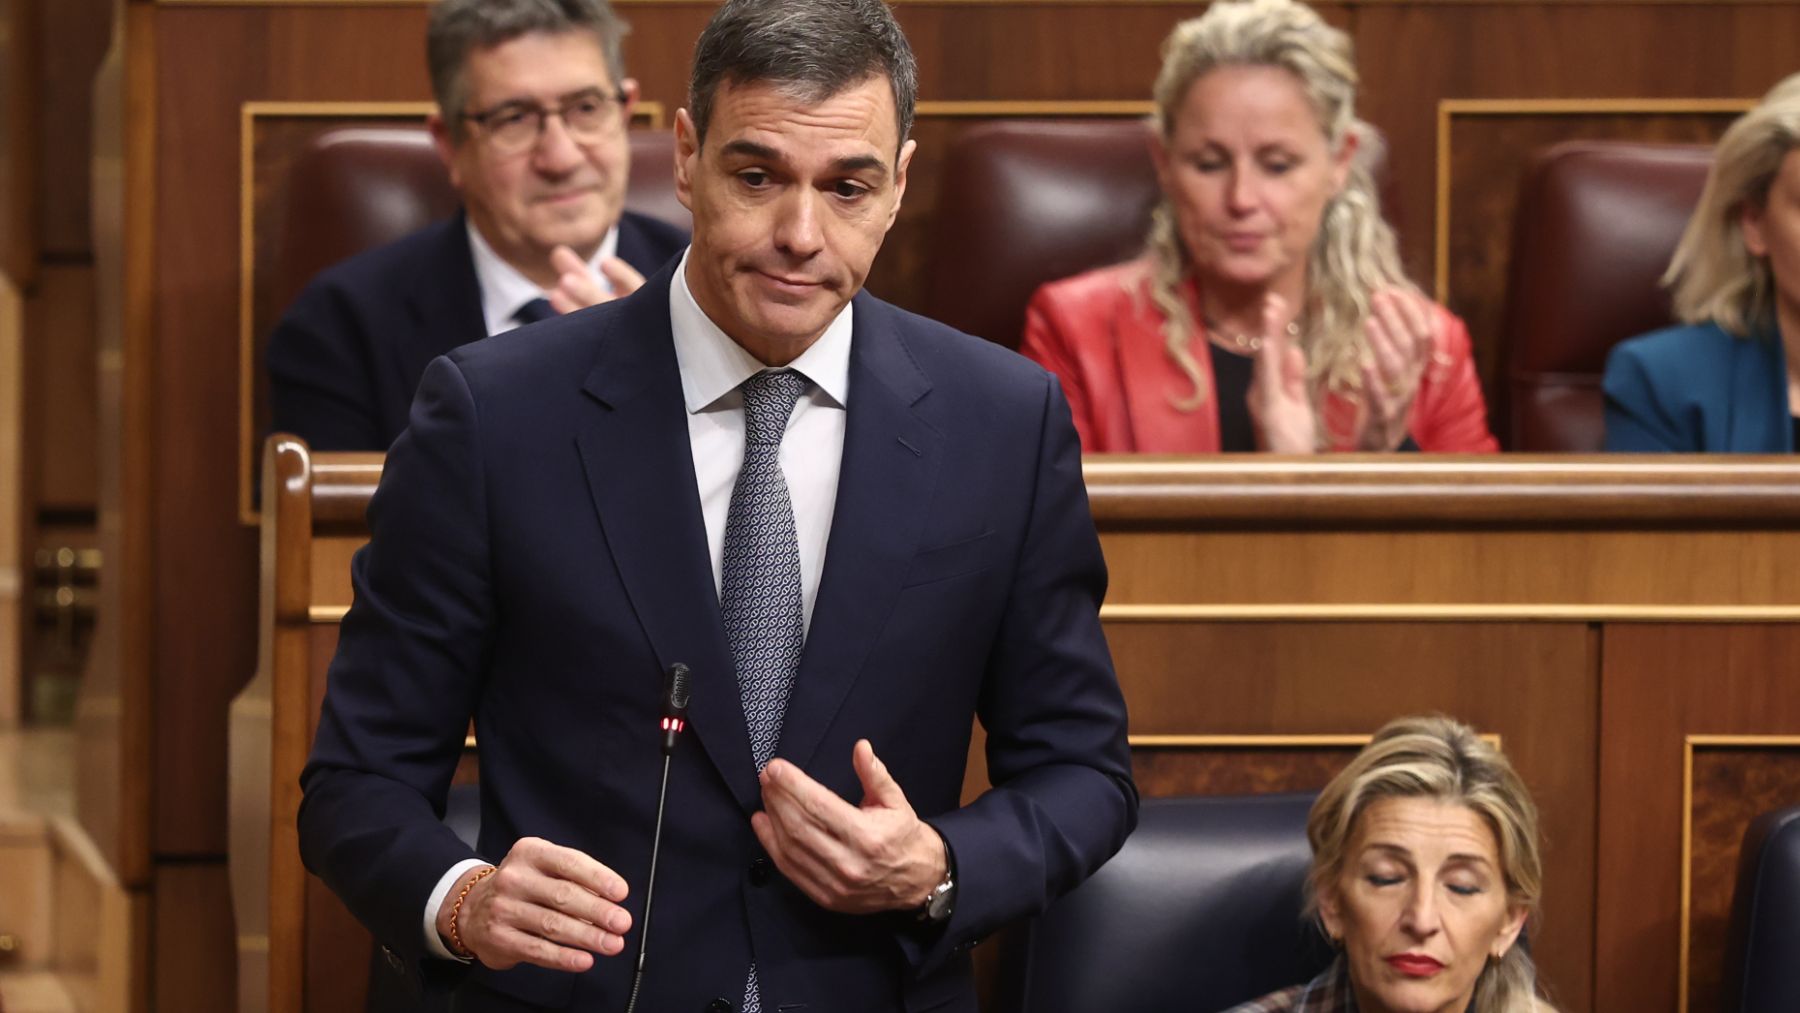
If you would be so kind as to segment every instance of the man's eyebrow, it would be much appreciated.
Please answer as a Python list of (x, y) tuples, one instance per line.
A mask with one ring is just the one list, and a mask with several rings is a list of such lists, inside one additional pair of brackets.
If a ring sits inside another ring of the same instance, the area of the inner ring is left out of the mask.
[(851, 173), (867, 171), (875, 171), (885, 178), (888, 173), (887, 163), (879, 157), (874, 155), (862, 155), (842, 158), (835, 161), (832, 165), (838, 172)]
[(729, 142), (722, 146), (721, 155), (743, 155), (760, 161), (777, 162), (782, 160), (780, 154), (773, 148), (747, 140), (738, 139)]

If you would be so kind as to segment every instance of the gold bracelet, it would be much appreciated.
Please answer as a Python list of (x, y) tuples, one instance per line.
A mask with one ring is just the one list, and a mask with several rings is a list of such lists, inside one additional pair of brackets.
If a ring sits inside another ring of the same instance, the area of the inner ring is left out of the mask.
[(497, 871), (497, 867), (490, 865), (480, 870), (464, 884), (454, 902), (449, 920), (450, 938), (452, 952), (471, 960), (476, 959), (474, 952), (464, 945), (460, 939), (458, 920), (463, 903), (474, 885), (487, 876)]

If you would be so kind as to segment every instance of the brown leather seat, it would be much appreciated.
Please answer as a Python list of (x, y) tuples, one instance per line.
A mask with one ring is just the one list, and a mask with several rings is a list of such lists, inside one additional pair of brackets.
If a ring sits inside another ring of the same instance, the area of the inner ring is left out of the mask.
[(1516, 214), (1502, 346), (1507, 362), (1507, 388), (1501, 395), (1498, 429), (1508, 450), (1598, 452), (1603, 444), (1603, 410), (1600, 384), (1607, 354), (1619, 341), (1672, 323), (1668, 297), (1658, 282), (1697, 202), (1711, 161), (1710, 147), (1578, 140), (1544, 149), (1527, 170)]
[(951, 145), (941, 175), (943, 185), (932, 234), (926, 314), (959, 329), (1016, 349), (1021, 339), (1026, 305), (1038, 285), (1132, 257), (1142, 248), (1159, 190), (1148, 146), (1150, 129), (1142, 119), (1110, 121), (1014, 120), (981, 124), (967, 129)]

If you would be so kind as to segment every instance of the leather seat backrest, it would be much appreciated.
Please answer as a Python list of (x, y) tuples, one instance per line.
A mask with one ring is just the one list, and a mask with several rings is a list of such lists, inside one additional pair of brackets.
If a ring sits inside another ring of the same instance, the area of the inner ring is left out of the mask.
[(1700, 146), (1576, 140), (1543, 150), (1526, 171), (1516, 212), (1502, 345), (1508, 382), (1497, 407), (1506, 448), (1526, 452), (1598, 452), (1603, 444), (1603, 408), (1600, 384), (1608, 351), (1622, 340), (1672, 323), (1668, 296), (1659, 283), (1698, 200), (1711, 160), (1711, 148)]
[(1313, 978), (1333, 956), (1313, 921), (1303, 916), (1310, 854), (1304, 830), (1312, 794), (1145, 799), (1137, 827), (1120, 852), (1091, 878), (1003, 942), (999, 1008), (1014, 1013), (1216, 1011)]
[(1135, 119), (1098, 121), (1021, 119), (978, 124), (960, 133), (946, 156), (931, 241), (926, 314), (965, 332), (1016, 348), (1021, 338), (1026, 304), (1039, 285), (1132, 257), (1143, 245), (1159, 190), (1149, 150), (1150, 127)]
[(1738, 862), (1738, 877), (1733, 899), (1722, 978), (1721, 1009), (1726, 1013), (1760, 1013), (1777, 1010), (1800, 1010), (1800, 900), (1800, 805), (1764, 813), (1747, 828)]

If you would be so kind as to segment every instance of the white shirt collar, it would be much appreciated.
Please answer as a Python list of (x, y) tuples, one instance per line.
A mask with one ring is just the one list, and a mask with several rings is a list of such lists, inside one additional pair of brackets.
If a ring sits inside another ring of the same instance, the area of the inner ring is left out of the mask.
[[(720, 401), (736, 391), (745, 380), (767, 367), (734, 341), (702, 311), (688, 286), (685, 275), (689, 252), (684, 252), (670, 285), (670, 313), (675, 351), (687, 410), (690, 414), (721, 406)], [(822, 335), (788, 366), (805, 376), (829, 403), (841, 409), (847, 407), (848, 367), (853, 329), (853, 304), (846, 304)]]
[[(534, 299), (547, 297), (548, 293), (537, 286), (498, 254), (484, 238), (471, 219), (464, 219), (480, 292), (487, 335), (491, 336), (519, 327), (515, 315), (522, 306)], [(588, 267), (602, 287), (610, 291), (610, 286), (598, 268), (602, 261), (616, 254), (618, 243), (618, 229), (616, 224), (607, 232)]]

